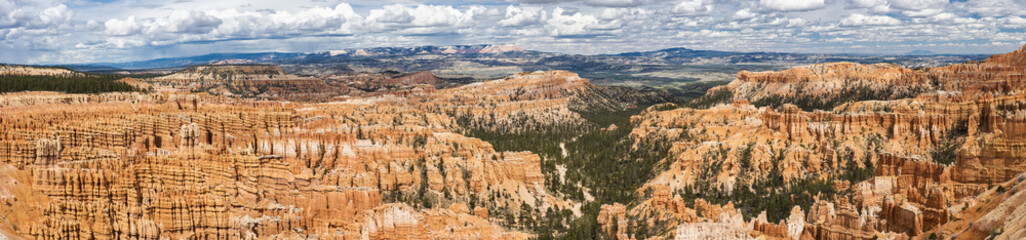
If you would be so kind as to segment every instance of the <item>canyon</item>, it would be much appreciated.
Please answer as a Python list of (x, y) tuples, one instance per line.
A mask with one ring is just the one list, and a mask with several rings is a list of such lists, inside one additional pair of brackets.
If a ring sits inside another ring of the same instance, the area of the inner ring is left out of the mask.
[[(547, 192), (539, 156), (529, 152), (495, 151), (488, 142), (462, 135), (456, 118), (466, 118), (476, 126), (500, 129), (530, 129), (553, 125), (582, 125), (584, 120), (570, 109), (625, 108), (632, 104), (615, 99), (591, 95), (603, 88), (566, 71), (524, 73), (499, 80), (434, 90), (437, 80), (429, 72), (385, 79), (375, 76), (355, 84), (405, 85), (357, 97), (335, 98), (296, 102), (239, 97), (239, 86), (267, 85), (279, 89), (273, 96), (310, 98), (326, 89), (293, 91), (295, 85), (324, 81), (284, 74), (279, 68), (260, 66), (201, 66), (168, 76), (130, 81), (160, 88), (190, 88), (186, 91), (172, 90), (128, 93), (74, 94), (43, 92), (20, 92), (0, 95), (0, 155), (3, 180), (0, 211), (4, 216), (0, 233), (15, 238), (65, 239), (70, 238), (341, 238), (345, 239), (444, 238), (526, 238), (534, 235), (514, 226), (518, 218), (537, 218), (532, 213), (580, 208), (580, 204)], [(193, 92), (206, 86), (234, 89), (235, 93)]]
[[(1026, 45), (1015, 52), (993, 56), (983, 61), (916, 70), (885, 64), (830, 63), (805, 66), (778, 72), (740, 72), (734, 82), (710, 90), (708, 94), (725, 96), (721, 103), (705, 109), (682, 107), (662, 112), (653, 107), (631, 120), (639, 124), (630, 135), (638, 148), (647, 143), (669, 142), (670, 155), (661, 162), (666, 169), (639, 189), (641, 197), (633, 208), (616, 212), (624, 219), (669, 232), (675, 232), (677, 238), (690, 239), (692, 233), (715, 231), (727, 237), (745, 231), (744, 238), (760, 236), (800, 239), (883, 239), (930, 238), (981, 239), (989, 236), (999, 240), (1024, 238), (1018, 218), (1021, 182), (1026, 178), (1022, 135), (1023, 107), (1026, 98), (1021, 89), (1026, 61)], [(724, 211), (709, 211), (709, 203), (701, 198), (713, 198)], [(746, 220), (734, 217), (736, 212), (747, 213)], [(840, 98), (848, 98), (835, 104), (820, 104)], [(630, 238), (622, 233), (620, 239)]]
[[(824, 63), (766, 72), (739, 71), (734, 80), (690, 101), (666, 92), (597, 85), (575, 73), (557, 70), (522, 72), (491, 80), (437, 76), (431, 71), (326, 74), (322, 76), (291, 74), (278, 65), (236, 64), (199, 65), (165, 75), (119, 79), (139, 91), (86, 94), (31, 91), (0, 94), (0, 236), (12, 239), (170, 239), (174, 238), (263, 239), (295, 238), (366, 239), (528, 239), (533, 238), (682, 239), (1025, 239), (1026, 192), (1026, 46), (1013, 52), (965, 63), (912, 69), (894, 64)], [(75, 75), (73, 70), (2, 65), (0, 71), (7, 75)], [(456, 49), (481, 54), (510, 54), (524, 51), (514, 46)], [(335, 52), (339, 55), (371, 54), (356, 52)]]

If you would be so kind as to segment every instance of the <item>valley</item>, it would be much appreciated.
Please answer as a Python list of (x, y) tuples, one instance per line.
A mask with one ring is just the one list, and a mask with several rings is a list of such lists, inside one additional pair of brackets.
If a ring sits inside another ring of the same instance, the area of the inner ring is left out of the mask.
[[(1018, 239), (1026, 237), (1022, 224), (1026, 165), (1024, 121), (1026, 48), (976, 61), (923, 66), (867, 61), (748, 66), (743, 54), (681, 50), (622, 54), (615, 56), (551, 56), (575, 63), (629, 61), (621, 67), (658, 61), (656, 73), (643, 70), (607, 71), (589, 67), (529, 69), (499, 64), (458, 69), (486, 75), (467, 75), (431, 64), (502, 59), (537, 58), (534, 53), (513, 46), (416, 49), (417, 58), (434, 58), (423, 65), (392, 63), (403, 68), (358, 67), (341, 59), (406, 58), (409, 50), (399, 48), (325, 53), (346, 66), (305, 63), (286, 56), (267, 62), (210, 62), (158, 75), (108, 75), (55, 68), (3, 65), (0, 106), (0, 235), (13, 239), (229, 238), (264, 239), (296, 238), (339, 239), (922, 239)], [(676, 85), (682, 75), (663, 75), (668, 64), (697, 71), (730, 72), (729, 79), (694, 77), (698, 83)], [(71, 78), (96, 78), (97, 84), (119, 88), (49, 84)], [(682, 64), (717, 59), (726, 65), (705, 68)], [(702, 55), (704, 59), (671, 57), (680, 52)], [(652, 78), (634, 80), (638, 73)]]

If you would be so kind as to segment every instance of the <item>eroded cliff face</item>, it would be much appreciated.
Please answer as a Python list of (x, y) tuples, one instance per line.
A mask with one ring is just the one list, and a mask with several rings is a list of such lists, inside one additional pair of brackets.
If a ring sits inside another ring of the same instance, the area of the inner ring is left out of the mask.
[(161, 81), (181, 81), (196, 82), (215, 83), (239, 81), (265, 80), (286, 79), (300, 79), (301, 77), (285, 73), (280, 67), (269, 65), (205, 65), (203, 66), (197, 66), (165, 76), (155, 78), (154, 80)]
[[(85, 95), (49, 93), (21, 93), (0, 95), (0, 182), (0, 211), (6, 217), (0, 225), (0, 234), (29, 238), (265, 238), (300, 237), (357, 239), (458, 238), (521, 239), (532, 235), (521, 231), (517, 218), (543, 218), (545, 213), (572, 209), (578, 205), (546, 192), (546, 182), (540, 168), (541, 158), (530, 152), (497, 152), (486, 142), (458, 134), (460, 117), (475, 116), (477, 123), (504, 130), (548, 124), (581, 125), (585, 120), (569, 109), (575, 104), (595, 102), (595, 106), (623, 107), (626, 103), (600, 98), (582, 100), (582, 93), (596, 87), (573, 74), (562, 72), (538, 72), (463, 87), (401, 95), (376, 96), (323, 103), (261, 101), (200, 94), (148, 93)], [(514, 115), (527, 124), (510, 120)]]
[(816, 108), (831, 108), (839, 103), (852, 100), (856, 101), (878, 99), (887, 100), (913, 97), (920, 93), (935, 90), (934, 79), (926, 72), (906, 68), (893, 64), (880, 64), (866, 65), (848, 62), (838, 62), (803, 66), (777, 72), (754, 72), (742, 71), (738, 73), (736, 79), (721, 89), (731, 90), (734, 99), (744, 99), (760, 106), (771, 105), (779, 108), (781, 103), (793, 103), (806, 110)]
[(79, 76), (84, 75), (66, 68), (54, 67), (39, 67), (19, 65), (14, 65), (0, 64), (0, 75), (29, 76)]
[[(918, 70), (888, 64), (864, 65), (849, 63), (820, 64), (775, 72), (753, 73), (741, 72), (733, 83), (709, 93), (730, 89), (733, 102), (704, 109), (681, 108), (665, 111), (649, 110), (631, 120), (637, 124), (631, 136), (636, 148), (648, 148), (655, 144), (669, 144), (669, 155), (662, 163), (665, 169), (638, 191), (638, 203), (625, 214), (635, 224), (662, 230), (677, 229), (671, 236), (684, 239), (708, 232), (723, 232), (714, 236), (748, 238), (763, 236), (774, 238), (856, 239), (925, 237), (932, 234), (970, 239), (988, 235), (1021, 236), (1021, 224), (1010, 223), (1021, 216), (1015, 213), (1016, 193), (1007, 193), (1020, 183), (1019, 176), (1026, 171), (1026, 148), (1024, 130), (1026, 95), (1022, 91), (1026, 47), (1014, 52), (991, 57), (985, 61)], [(753, 220), (737, 221), (700, 214), (703, 207), (694, 199), (713, 199)], [(838, 103), (824, 110), (813, 110), (790, 104), (794, 98)], [(795, 208), (788, 214), (774, 205), (779, 198), (807, 209)], [(852, 98), (847, 88), (870, 93), (866, 99)], [(1003, 195), (995, 193), (996, 186), (1002, 186)]]

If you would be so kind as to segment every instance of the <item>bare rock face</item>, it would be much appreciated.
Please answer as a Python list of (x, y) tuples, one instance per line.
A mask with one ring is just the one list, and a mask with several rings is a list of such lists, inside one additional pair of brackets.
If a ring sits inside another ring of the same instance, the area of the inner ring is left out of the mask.
[(922, 92), (932, 90), (931, 80), (926, 73), (892, 64), (882, 64), (865, 65), (847, 62), (817, 64), (793, 68), (777, 72), (760, 72), (754, 73), (746, 71), (739, 72), (736, 79), (726, 87), (734, 93), (734, 99), (746, 99), (754, 102), (758, 102), (772, 99), (798, 99), (826, 103), (839, 99), (847, 98), (872, 97), (880, 99), (896, 99), (912, 97)]
[[(487, 142), (455, 133), (459, 128), (456, 111), (467, 111), (483, 116), (516, 114), (539, 124), (581, 124), (585, 120), (567, 109), (575, 87), (588, 87), (588, 81), (560, 73), (546, 73), (558, 77), (514, 79), (406, 96), (356, 98), (348, 102), (306, 103), (251, 100), (219, 96), (174, 93), (86, 95), (46, 93), (20, 93), (0, 95), (0, 161), (0, 212), (7, 217), (0, 230), (18, 237), (35, 238), (330, 238), (400, 239), (451, 238), (524, 239), (532, 236), (507, 227), (517, 225), (489, 215), (519, 215), (524, 205), (534, 212), (571, 208), (574, 203), (547, 193), (539, 156), (528, 152), (497, 152)], [(477, 119), (488, 126), (513, 126), (517, 124), (490, 117)], [(236, 70), (244, 74), (276, 74), (249, 69)], [(225, 81), (248, 81), (245, 76), (231, 75)], [(521, 90), (505, 90), (504, 83), (519, 86)], [(224, 72), (196, 70), (197, 74), (220, 74)]]
[(1026, 193), (1022, 190), (1026, 190), (1026, 173), (1009, 182), (1001, 185), (1004, 191), (996, 191), (985, 194), (983, 198), (993, 202), (997, 206), (994, 206), (981, 217), (973, 222), (969, 231), (979, 234), (984, 233), (994, 236), (996, 235), (995, 239), (1020, 239), (1026, 237)]
[(323, 80), (310, 77), (302, 77), (287, 73), (278, 66), (266, 65), (205, 65), (192, 67), (166, 76), (142, 80), (158, 92), (174, 92), (183, 93), (199, 91), (203, 91), (219, 95), (253, 97), (268, 99), (311, 100), (331, 99), (340, 89), (327, 85)]
[(55, 140), (47, 139), (41, 139), (37, 140), (35, 152), (36, 156), (36, 160), (35, 164), (40, 165), (48, 165), (54, 163), (60, 159), (61, 146), (59, 138)]
[(688, 223), (678, 225), (675, 232), (675, 239), (681, 240), (718, 239), (755, 239), (748, 234), (752, 229), (750, 225), (744, 222), (742, 216), (738, 213), (731, 214), (726, 212), (716, 216), (717, 220), (710, 222)]
[(60, 67), (38, 67), (32, 66), (14, 65), (0, 64), (0, 75), (30, 76), (79, 76), (83, 74), (72, 70), (66, 68)]
[(603, 205), (599, 213), (597, 221), (602, 227), (603, 232), (620, 240), (629, 240), (634, 238), (628, 234), (628, 225), (629, 221), (626, 217), (626, 207), (621, 204), (617, 203), (613, 205)]
[[(833, 190), (844, 195), (821, 196), (810, 207), (807, 216), (797, 209), (777, 222), (768, 222), (763, 215), (751, 223), (736, 223), (734, 227), (751, 230), (751, 236), (800, 239), (833, 239), (920, 238), (935, 234), (973, 239), (1010, 232), (1009, 236), (1019, 236), (1021, 225), (1011, 223), (1015, 194), (1008, 194), (1021, 174), (1026, 171), (1025, 116), (1026, 96), (1019, 90), (1026, 81), (1022, 76), (1026, 51), (1021, 49), (1012, 53), (993, 56), (987, 60), (922, 70), (905, 69), (897, 65), (840, 63), (821, 64), (774, 72), (754, 73), (740, 72), (737, 80), (724, 87), (732, 92), (735, 102), (702, 109), (681, 108), (665, 111), (648, 110), (631, 120), (638, 125), (630, 135), (637, 149), (663, 145), (667, 149), (666, 169), (639, 189), (640, 203), (627, 211), (628, 219), (645, 219), (635, 223), (654, 227), (666, 222), (677, 224), (679, 234), (701, 234), (695, 226), (707, 226), (713, 222), (690, 216), (676, 204), (708, 194), (721, 197), (767, 187), (763, 183), (779, 178), (785, 186), (812, 180), (831, 180)], [(831, 111), (807, 110), (776, 97), (838, 103)], [(848, 102), (840, 101), (850, 89), (868, 92), (867, 98)], [(696, 201), (694, 207), (701, 217), (704, 205)], [(731, 239), (735, 234), (728, 232), (718, 236)], [(998, 195), (996, 186), (1006, 193)]]
[(167, 101), (169, 96), (156, 94), (150, 94), (117, 92), (94, 94), (66, 94), (51, 92), (17, 92), (15, 93), (7, 93), (0, 95), (0, 106), (5, 107), (31, 106), (35, 105), (65, 103), (66, 104), (76, 104), (89, 103), (94, 104), (110, 102), (127, 102), (150, 101)]
[(205, 65), (203, 66), (197, 66), (169, 75), (156, 78), (155, 80), (172, 81), (192, 81), (212, 83), (258, 80), (268, 80), (281, 79), (300, 78), (286, 73), (280, 67), (269, 65)]

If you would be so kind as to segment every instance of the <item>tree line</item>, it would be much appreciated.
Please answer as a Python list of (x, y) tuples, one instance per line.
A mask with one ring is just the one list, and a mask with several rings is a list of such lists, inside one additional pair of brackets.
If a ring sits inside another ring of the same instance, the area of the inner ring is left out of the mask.
[(117, 81), (122, 76), (114, 75), (104, 75), (84, 74), (82, 75), (39, 76), (30, 76), (0, 75), (0, 92), (39, 91), (53, 91), (71, 93), (100, 93), (107, 92), (140, 91), (138, 89), (129, 84)]

